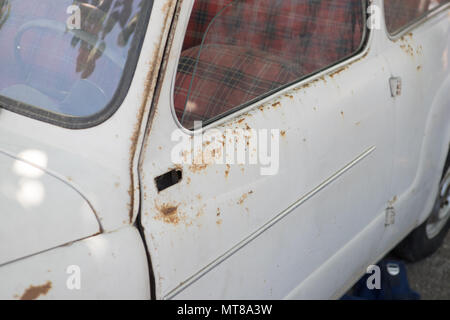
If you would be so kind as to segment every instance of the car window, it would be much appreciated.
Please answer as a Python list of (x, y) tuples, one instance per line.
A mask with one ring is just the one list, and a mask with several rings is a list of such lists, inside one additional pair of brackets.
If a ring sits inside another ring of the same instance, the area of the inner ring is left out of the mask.
[(360, 49), (363, 40), (364, 28), (365, 1), (355, 0), (196, 0), (192, 11), (179, 62), (174, 91), (174, 104), (177, 118), (184, 127), (192, 128), (194, 121), (210, 122), (259, 99), (283, 87), (317, 71), (334, 64), (355, 53)]
[(384, 2), (386, 26), (389, 33), (393, 34), (397, 33), (410, 24), (416, 20), (422, 17), (429, 12), (442, 5), (450, 2), (450, 0), (385, 0)]
[(16, 104), (16, 109), (29, 108), (50, 118), (54, 116), (89, 117), (102, 111), (111, 101), (118, 90), (122, 78), (127, 70), (125, 66), (137, 47), (134, 39), (139, 21), (147, 7), (153, 1), (139, 0), (11, 0), (0, 0), (0, 93), (2, 105), (9, 104)]

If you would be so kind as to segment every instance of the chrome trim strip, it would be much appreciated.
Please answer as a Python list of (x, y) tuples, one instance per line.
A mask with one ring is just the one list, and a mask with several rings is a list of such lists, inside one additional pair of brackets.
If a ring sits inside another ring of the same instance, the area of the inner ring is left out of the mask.
[(311, 191), (299, 199), (284, 210), (257, 230), (245, 238), (202, 269), (187, 279), (174, 289), (165, 295), (163, 299), (171, 299), (184, 290), (207, 273), (255, 239), (275, 224), (280, 221), (301, 205), (311, 198), (341, 176), (350, 169), (369, 155), (376, 149), (376, 146), (372, 146), (344, 167), (323, 182)]

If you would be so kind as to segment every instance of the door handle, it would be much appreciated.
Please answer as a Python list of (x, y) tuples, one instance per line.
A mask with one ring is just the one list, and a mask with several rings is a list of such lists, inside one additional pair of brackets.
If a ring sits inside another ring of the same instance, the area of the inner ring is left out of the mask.
[(391, 96), (394, 97), (400, 96), (402, 92), (402, 81), (401, 77), (391, 77), (389, 80), (391, 92)]

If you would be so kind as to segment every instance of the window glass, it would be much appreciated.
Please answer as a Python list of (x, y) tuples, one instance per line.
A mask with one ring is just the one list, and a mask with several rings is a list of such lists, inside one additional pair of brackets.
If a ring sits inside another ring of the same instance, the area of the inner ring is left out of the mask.
[(151, 2), (146, 0), (0, 0), (0, 95), (21, 103), (18, 108), (23, 104), (37, 108), (46, 113), (74, 117), (87, 117), (102, 111), (109, 103), (118, 89), (129, 55), (136, 49), (133, 40), (141, 16)]
[(196, 0), (188, 27), (177, 71), (174, 95), (175, 110), (180, 123), (187, 128), (192, 128), (194, 121), (212, 121), (216, 118), (237, 109), (278, 89), (339, 61), (355, 53), (361, 47), (364, 31), (364, 1), (358, 0)]
[(408, 25), (412, 22), (421, 17), (428, 12), (436, 8), (441, 5), (449, 2), (450, 0), (385, 0), (384, 2), (386, 23), (387, 29), (390, 34), (394, 34), (401, 30), (404, 27)]

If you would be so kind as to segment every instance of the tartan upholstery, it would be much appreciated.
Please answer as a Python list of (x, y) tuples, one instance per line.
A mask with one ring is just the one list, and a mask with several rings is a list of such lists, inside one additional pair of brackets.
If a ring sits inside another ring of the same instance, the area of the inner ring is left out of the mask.
[[(205, 121), (281, 86), (297, 79), (299, 72), (296, 65), (291, 64), (287, 61), (276, 56), (271, 56), (263, 51), (258, 51), (248, 48), (217, 44), (208, 44), (201, 49), (201, 57), (196, 65), (198, 55), (201, 47), (197, 46), (183, 52), (179, 65), (179, 71), (176, 79), (175, 94), (175, 106), (182, 106), (186, 103), (186, 99), (190, 87), (191, 79), (194, 79), (192, 84), (188, 107), (189, 112), (188, 117), (184, 119), (183, 124), (188, 127), (192, 127), (193, 121), (198, 120)], [(183, 108), (176, 108), (178, 118), (182, 119)], [(196, 74), (201, 75), (196, 78)]]
[(221, 10), (234, 1), (235, 0), (196, 0), (193, 7), (191, 16), (186, 33), (183, 45), (183, 50), (186, 50), (190, 48), (201, 44), (204, 34), (208, 26), (212, 20)]
[[(186, 125), (192, 119), (206, 120), (214, 117), (270, 91), (332, 64), (355, 52), (360, 44), (364, 25), (362, 0), (236, 0), (221, 10), (216, 7), (212, 10), (219, 13), (211, 24), (202, 28), (209, 31), (200, 40), (200, 36), (187, 38), (181, 57), (175, 85), (175, 107), (180, 120)], [(207, 21), (211, 21), (211, 14), (193, 12), (191, 19), (208, 17)], [(179, 117), (187, 104), (188, 109), (183, 118)], [(289, 68), (289, 73), (285, 73), (285, 67)], [(194, 67), (198, 58), (198, 67)], [(189, 47), (195, 42), (197, 46)], [(199, 0), (202, 4), (207, 0)], [(198, 25), (204, 25), (202, 20)], [(223, 0), (218, 1), (223, 5)], [(203, 42), (203, 47), (198, 45)]]

